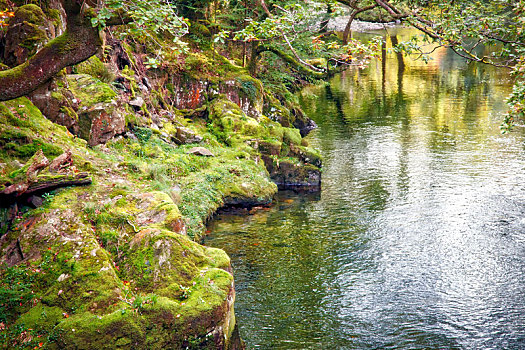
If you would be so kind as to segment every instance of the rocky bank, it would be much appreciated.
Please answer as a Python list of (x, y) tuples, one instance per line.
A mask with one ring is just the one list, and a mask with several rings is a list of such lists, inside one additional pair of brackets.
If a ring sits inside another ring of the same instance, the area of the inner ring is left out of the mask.
[[(304, 137), (315, 126), (292, 101), (283, 99), (248, 74), (247, 70), (209, 48), (195, 44), (198, 38), (210, 40), (209, 33), (202, 29), (190, 34), (191, 51), (183, 57), (175, 57), (161, 67), (148, 69), (144, 64), (145, 51), (141, 46), (106, 38), (105, 52), (67, 70), (28, 96), (0, 103), (0, 260), (0, 343), (10, 348), (86, 349), (241, 348), (242, 344), (235, 336), (234, 300), (235, 291), (229, 257), (221, 250), (198, 244), (207, 219), (223, 206), (259, 206), (269, 204), (278, 188), (319, 189), (321, 160), (319, 153), (309, 147)], [(59, 5), (49, 1), (47, 9), (30, 4), (18, 7), (12, 20), (18, 22), (4, 33), (3, 63), (8, 66), (20, 63), (46, 42), (64, 30)]]

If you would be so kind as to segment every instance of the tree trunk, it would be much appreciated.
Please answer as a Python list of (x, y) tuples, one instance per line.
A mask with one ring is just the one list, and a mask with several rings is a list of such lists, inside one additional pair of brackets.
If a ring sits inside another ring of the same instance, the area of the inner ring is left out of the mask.
[(343, 35), (343, 45), (349, 44), (348, 43), (351, 29), (351, 25), (356, 16), (360, 13), (370, 10), (374, 9), (378, 5), (371, 5), (363, 8), (359, 8), (355, 7), (352, 12), (350, 16), (349, 20), (345, 28)]
[[(89, 19), (82, 14), (78, 5), (69, 3), (65, 7), (68, 15), (66, 30), (62, 35), (52, 40), (26, 62), (14, 68), (0, 72), (0, 101), (10, 100), (28, 94), (34, 90), (40, 85), (48, 80), (64, 68), (78, 63), (83, 61), (94, 55), (102, 43), (100, 38), (98, 29), (92, 27)], [(72, 1), (66, 0), (67, 3)]]
[(323, 33), (327, 32), (327, 28), (329, 23), (331, 14), (333, 13), (333, 9), (330, 3), (328, 5), (327, 3), (326, 17), (320, 24), (320, 26), (319, 33)]

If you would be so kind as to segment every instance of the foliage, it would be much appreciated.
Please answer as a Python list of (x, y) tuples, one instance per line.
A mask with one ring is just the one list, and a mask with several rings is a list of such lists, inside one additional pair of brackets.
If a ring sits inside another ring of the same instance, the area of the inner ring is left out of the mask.
[[(525, 3), (521, 1), (511, 2), (504, 0), (497, 0), (493, 1), (457, 1), (453, 3), (447, 3), (431, 1), (421, 14), (410, 19), (425, 30), (430, 38), (442, 45), (451, 47), (456, 53), (467, 59), (497, 66), (511, 68), (516, 82), (508, 99), (509, 111), (505, 117), (502, 127), (503, 132), (510, 130), (517, 123), (523, 123), (525, 119), (525, 83), (524, 79), (525, 37), (524, 25), (525, 21)], [(433, 25), (430, 30), (426, 18), (431, 18)], [(490, 48), (490, 54), (483, 48)]]
[[(409, 23), (423, 30), (427, 35), (427, 39), (444, 46), (450, 47), (458, 54), (467, 59), (502, 66), (507, 66), (515, 64), (517, 59), (525, 52), (525, 33), (523, 29), (524, 19), (520, 14), (523, 10), (523, 3), (517, 2), (513, 5), (506, 0), (496, 0), (494, 1), (458, 1), (452, 2), (432, 1), (426, 2), (426, 6), (420, 7), (418, 13), (412, 13), (408, 19)], [(486, 54), (482, 47), (489, 47), (496, 48), (490, 54)]]
[(259, 20), (252, 18), (247, 19), (249, 24), (246, 28), (235, 33), (234, 39), (248, 41), (263, 41), (275, 39), (281, 37), (281, 31), (291, 32), (299, 30), (299, 27), (303, 28), (316, 22), (318, 15), (314, 11), (318, 9), (319, 3), (314, 2), (310, 4), (292, 2), (283, 7), (279, 7), (280, 13), (272, 18), (266, 17), (265, 19)]
[[(128, 306), (131, 311), (135, 313), (142, 314), (143, 310), (146, 305), (152, 305), (156, 303), (159, 297), (155, 294), (151, 294), (147, 295), (135, 293), (131, 288), (130, 290), (129, 282), (125, 281), (124, 280), (123, 297), (119, 298)], [(121, 312), (125, 313), (127, 309), (122, 309)]]
[[(182, 53), (186, 52), (186, 44), (179, 39), (189, 32), (189, 24), (188, 20), (178, 16), (170, 1), (158, 0), (122, 1), (123, 0), (106, 0), (103, 7), (99, 9), (96, 16), (91, 18), (91, 22), (94, 27), (104, 28), (113, 17), (118, 16), (125, 16), (130, 23), (120, 33), (120, 38), (124, 39), (125, 37), (142, 38), (149, 43), (153, 42), (157, 47), (157, 53), (156, 57), (150, 57), (146, 63), (148, 68), (157, 68), (159, 65), (159, 60), (167, 51), (171, 52)], [(166, 45), (166, 37), (171, 38), (171, 44)], [(162, 35), (164, 40), (158, 40), (157, 35)]]
[(0, 11), (0, 25), (1, 29), (2, 29), (8, 26), (8, 23), (7, 23), (9, 19), (10, 18), (14, 16), (14, 12), (10, 11), (7, 9), (3, 10), (5, 11)]
[(57, 256), (47, 252), (38, 263), (30, 264), (22, 264), (9, 267), (4, 263), (0, 268), (0, 347), (23, 349), (39, 347), (45, 346), (49, 343), (54, 342), (57, 334), (37, 329), (31, 329), (22, 324), (10, 324), (16, 315), (27, 310), (37, 304), (42, 296), (37, 292), (45, 289), (49, 282), (56, 280), (55, 265), (54, 260)]
[(513, 70), (516, 83), (508, 102), (511, 111), (506, 115), (502, 130), (509, 130), (514, 124), (525, 120), (524, 108), (525, 98), (523, 58), (525, 57), (525, 32), (524, 28), (525, 20), (525, 3), (520, 1), (496, 0), (492, 1), (484, 0), (473, 1), (467, 0), (445, 1), (435, 0), (338, 0), (338, 2), (350, 6), (355, 13), (380, 10), (396, 19), (403, 20), (408, 24), (421, 30), (425, 35), (414, 37), (408, 41), (399, 43), (393, 48), (397, 52), (407, 54), (414, 54), (427, 61), (429, 52), (424, 49), (427, 44), (432, 44), (433, 50), (439, 47), (446, 47), (451, 49), (460, 56), (468, 60), (479, 62)]
[(525, 119), (525, 81), (521, 80), (514, 85), (513, 90), (511, 94), (507, 100), (509, 107), (509, 112), (505, 115), (503, 123), (501, 127), (503, 132), (509, 131), (518, 123), (522, 123)]

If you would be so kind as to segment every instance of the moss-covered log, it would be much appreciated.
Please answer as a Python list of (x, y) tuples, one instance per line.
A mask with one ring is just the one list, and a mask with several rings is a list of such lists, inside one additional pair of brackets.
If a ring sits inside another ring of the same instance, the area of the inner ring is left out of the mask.
[(0, 183), (0, 187), (4, 188), (0, 191), (0, 202), (3, 204), (10, 204), (19, 201), (22, 197), (26, 198), (31, 195), (48, 192), (61, 187), (80, 185), (90, 185), (92, 181), (88, 174), (84, 172), (76, 172), (71, 170), (72, 160), (72, 154), (70, 149), (50, 162), (40, 148), (33, 156), (23, 167), (11, 173), (10, 176), (13, 180), (6, 183)]

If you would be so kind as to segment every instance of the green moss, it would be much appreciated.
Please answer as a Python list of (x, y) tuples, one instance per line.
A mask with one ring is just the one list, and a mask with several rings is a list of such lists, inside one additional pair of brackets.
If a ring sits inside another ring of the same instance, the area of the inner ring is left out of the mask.
[(131, 96), (133, 99), (136, 95), (137, 90), (138, 92), (138, 86), (137, 82), (135, 78), (135, 72), (129, 67), (127, 66), (120, 72), (122, 76), (128, 80), (130, 84)]
[(97, 56), (93, 56), (89, 59), (79, 64), (74, 67), (74, 72), (78, 74), (86, 74), (98, 79), (99, 80), (104, 83), (110, 84), (115, 78), (114, 73), (113, 75)]
[(203, 73), (205, 74), (209, 72), (213, 67), (213, 62), (205, 55), (201, 53), (190, 53), (185, 59), (185, 64), (184, 69), (187, 73), (196, 78), (201, 77)]
[(63, 149), (44, 140), (33, 133), (27, 127), (44, 119), (39, 110), (34, 107), (27, 99), (19, 99), (14, 102), (10, 101), (0, 105), (0, 155), (7, 157), (14, 157), (26, 160), (32, 156), (40, 149), (43, 151), (46, 156), (51, 157), (61, 154)]
[(304, 146), (294, 146), (291, 150), (302, 162), (314, 165), (315, 166), (320, 168), (322, 164), (322, 158), (321, 154), (319, 150)]
[(260, 140), (258, 144), (258, 148), (259, 150), (262, 154), (273, 155), (279, 155), (281, 152), (282, 143), (276, 140)]
[(302, 138), (298, 129), (292, 128), (283, 128), (283, 143), (285, 143), (289, 145), (301, 145), (301, 140)]
[(62, 153), (63, 149), (70, 148), (78, 149), (85, 146), (85, 142), (76, 139), (69, 133), (65, 127), (54, 124), (43, 116), (41, 112), (26, 98), (20, 98), (0, 103), (0, 156), (4, 159), (9, 159), (16, 158), (24, 162), (32, 156), (37, 150), (42, 149), (47, 158), (51, 158)]
[(19, 23), (23, 23), (24, 27), (23, 35), (19, 43), (19, 47), (23, 47), (29, 50), (29, 57), (33, 54), (39, 46), (44, 44), (48, 39), (46, 31), (42, 26), (46, 22), (46, 18), (41, 8), (33, 4), (27, 4), (16, 9), (14, 15), (13, 20)]
[(241, 90), (244, 94), (248, 98), (253, 101), (257, 101), (258, 99), (262, 99), (263, 93), (263, 88), (262, 84), (259, 80), (254, 78), (247, 74), (242, 74), (244, 75), (237, 76), (235, 79), (239, 85)]
[[(22, 159), (26, 159), (30, 157), (34, 154), (39, 150), (42, 150), (46, 156), (55, 156), (59, 155), (64, 152), (62, 149), (54, 145), (46, 143), (39, 139), (35, 139), (28, 143), (23, 144), (19, 144), (12, 142), (8, 142), (3, 144), (3, 150), (8, 154)], [(7, 135), (6, 134), (0, 135), (0, 144), (7, 140), (3, 138)]]
[(15, 16), (19, 21), (26, 22), (39, 25), (43, 24), (45, 20), (45, 16), (44, 13), (40, 7), (34, 4), (28, 4), (20, 7), (15, 10)]
[[(135, 50), (133, 48), (127, 41), (123, 41), (122, 44), (123, 47), (130, 60), (133, 67), (137, 67), (137, 62), (136, 62), (134, 54), (133, 54)], [(130, 67), (127, 68), (130, 69)], [(120, 72), (123, 73), (123, 71)]]
[(325, 69), (327, 66), (327, 60), (324, 58), (317, 58), (313, 59), (310, 59), (306, 62), (316, 67), (321, 69)]
[(209, 29), (204, 25), (200, 23), (196, 22), (192, 22), (190, 28), (190, 34), (197, 35), (201, 37), (211, 38), (211, 33)]
[(128, 348), (132, 338), (134, 348), (145, 348), (145, 331), (144, 322), (141, 317), (133, 312), (126, 312), (121, 309), (106, 315), (98, 316), (88, 312), (73, 316), (64, 321), (57, 326), (61, 331), (61, 338), (58, 344), (67, 348), (84, 349), (105, 349)]
[(62, 106), (59, 111), (65, 114), (70, 118), (73, 120), (78, 120), (78, 115), (74, 109), (68, 106)]
[(294, 117), (290, 111), (290, 109), (282, 105), (280, 101), (275, 97), (274, 97), (272, 92), (266, 92), (264, 96), (264, 104), (263, 113), (267, 116), (272, 120), (278, 122), (285, 127), (289, 127), (293, 126), (294, 121)]
[(262, 138), (270, 136), (268, 130), (255, 119), (247, 116), (236, 104), (223, 98), (218, 98), (212, 102), (210, 109), (210, 117), (211, 123), (209, 123), (208, 128), (219, 140), (231, 146), (243, 143), (249, 139), (258, 138)]
[(58, 323), (64, 319), (64, 309), (55, 306), (51, 307), (38, 303), (35, 307), (31, 308), (28, 312), (22, 315), (16, 322), (18, 324), (23, 325), (29, 328), (40, 330), (45, 329), (49, 330), (54, 328)]
[(73, 93), (80, 101), (80, 106), (90, 107), (98, 103), (109, 103), (113, 101), (116, 96), (116, 92), (108, 84), (101, 82), (101, 81), (86, 74), (78, 74), (76, 75), (68, 75), (67, 78), (70, 89)]
[(48, 8), (46, 11), (46, 13), (47, 17), (55, 21), (55, 26), (59, 26), (60, 25), (60, 21), (61, 15), (59, 10), (57, 9)]

